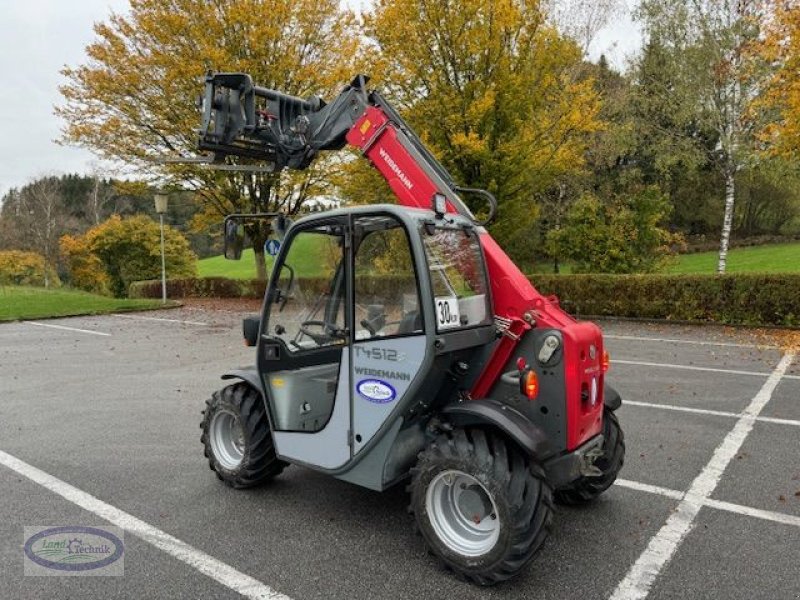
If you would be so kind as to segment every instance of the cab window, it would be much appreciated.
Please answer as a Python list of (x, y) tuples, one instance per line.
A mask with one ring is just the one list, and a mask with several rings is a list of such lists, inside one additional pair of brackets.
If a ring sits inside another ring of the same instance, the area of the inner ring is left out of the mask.
[(355, 304), (355, 340), (360, 340), (416, 334), (424, 332), (419, 300), (419, 294), (411, 249), (405, 229), (396, 219), (388, 216), (372, 216), (355, 219), (356, 244), (354, 280)]
[(421, 232), (433, 290), (436, 327), (438, 331), (477, 326), (491, 323), (488, 289), (479, 240), (474, 230), (461, 229), (436, 228), (431, 231), (423, 227)]

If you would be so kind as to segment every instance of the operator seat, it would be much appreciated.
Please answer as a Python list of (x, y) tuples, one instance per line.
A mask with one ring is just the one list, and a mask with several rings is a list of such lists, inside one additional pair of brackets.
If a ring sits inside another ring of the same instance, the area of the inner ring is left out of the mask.
[(421, 332), (423, 328), (421, 315), (419, 311), (412, 311), (403, 316), (397, 331), (398, 335), (414, 333), (415, 332)]

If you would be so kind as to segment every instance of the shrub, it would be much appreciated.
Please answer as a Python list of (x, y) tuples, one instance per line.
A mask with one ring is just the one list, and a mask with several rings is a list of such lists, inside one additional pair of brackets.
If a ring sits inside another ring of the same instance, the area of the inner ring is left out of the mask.
[(651, 272), (657, 269), (673, 251), (673, 247), (683, 245), (682, 237), (671, 233), (661, 226), (671, 210), (667, 197), (655, 186), (634, 188), (627, 193), (613, 196), (609, 201), (602, 201), (592, 194), (586, 193), (570, 208), (563, 227), (551, 231), (547, 238), (550, 255), (574, 261), (573, 272), (584, 273), (622, 273)]
[[(0, 251), (0, 284), (11, 285), (43, 286), (45, 282), (45, 261), (43, 255), (33, 252), (10, 250), (8, 251)], [(61, 283), (53, 268), (48, 268), (48, 274), (49, 284), (54, 287), (58, 287)]]
[[(138, 215), (125, 219), (115, 216), (89, 230), (85, 235), (87, 245), (102, 263), (109, 280), (111, 292), (118, 297), (124, 296), (133, 281), (152, 279), (161, 275), (160, 233), (158, 224), (147, 216)], [(183, 235), (172, 227), (167, 226), (164, 231), (165, 244), (166, 270), (169, 277), (196, 276), (196, 257), (190, 248), (189, 243)]]
[(66, 234), (59, 240), (60, 255), (69, 277), (69, 285), (90, 292), (104, 295), (109, 293), (109, 278), (104, 269), (103, 263), (97, 255), (93, 254), (85, 236), (75, 237)]

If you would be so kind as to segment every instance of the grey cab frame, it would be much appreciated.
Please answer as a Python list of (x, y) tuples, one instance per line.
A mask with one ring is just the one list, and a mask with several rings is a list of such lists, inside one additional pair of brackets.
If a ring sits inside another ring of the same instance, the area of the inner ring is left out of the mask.
[[(257, 375), (279, 458), (318, 470), (372, 489), (383, 490), (406, 475), (417, 454), (431, 440), (427, 425), (439, 406), (451, 401), (457, 390), (447, 389), (447, 369), (465, 353), (482, 354), (496, 337), (493, 322), (437, 332), (434, 305), (434, 292), (423, 242), (424, 228), (439, 227), (478, 231), (470, 221), (457, 215), (436, 216), (431, 211), (403, 208), (392, 205), (372, 205), (368, 207), (331, 211), (297, 220), (288, 231), (275, 263), (265, 296), (259, 327), (256, 360)], [(286, 290), (278, 290), (279, 275), (294, 241), (300, 233), (327, 224), (342, 228), (344, 244), (343, 298), (345, 310), (344, 339), (324, 347), (292, 351), (284, 341), (271, 334), (270, 314), (275, 302)], [(404, 228), (415, 274), (422, 331), (376, 339), (356, 339), (354, 278), (356, 247), (355, 225), (366, 217), (385, 217), (393, 219)], [(338, 359), (339, 365), (334, 405), (329, 419), (322, 428), (314, 431), (282, 431), (277, 426), (269, 377), (271, 373), (296, 369), (312, 369), (316, 365), (335, 363)], [(397, 397), (388, 402), (367, 403), (357, 391), (354, 370), (365, 363), (369, 373), (402, 372), (402, 385), (387, 386), (397, 389)], [(395, 363), (380, 362), (387, 352), (393, 353)], [(480, 265), (485, 280), (487, 267), (481, 250)], [(491, 310), (490, 292), (487, 285), (487, 306)], [(377, 363), (362, 362), (377, 359)]]

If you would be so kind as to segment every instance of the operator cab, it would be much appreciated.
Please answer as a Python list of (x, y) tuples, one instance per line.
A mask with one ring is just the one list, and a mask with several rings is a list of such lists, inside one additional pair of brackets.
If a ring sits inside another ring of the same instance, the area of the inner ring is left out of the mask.
[[(301, 219), (288, 230), (273, 268), (260, 321), (257, 355), (258, 368), (266, 393), (269, 414), (279, 456), (333, 470), (347, 464), (386, 425), (403, 418), (423, 393), (431, 402), (441, 387), (441, 380), (424, 382), (432, 371), (429, 367), (437, 357), (483, 346), (494, 337), (491, 303), (482, 251), (474, 224), (457, 215), (439, 216), (430, 211), (382, 205), (328, 212)], [(323, 444), (314, 438), (326, 438), (329, 432), (339, 438)], [(341, 436), (342, 428), (353, 432), (350, 441)]]

